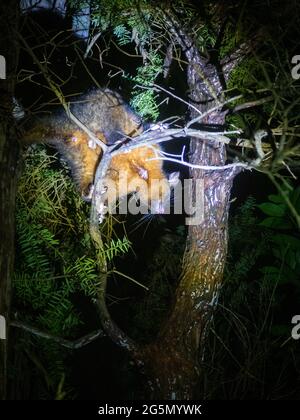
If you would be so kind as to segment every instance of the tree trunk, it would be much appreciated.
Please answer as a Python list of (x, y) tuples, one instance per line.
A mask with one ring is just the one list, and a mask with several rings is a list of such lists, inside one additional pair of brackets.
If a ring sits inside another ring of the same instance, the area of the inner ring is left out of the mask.
[[(197, 224), (189, 226), (188, 234), (181, 277), (176, 292), (173, 306), (156, 340), (144, 346), (134, 343), (114, 324), (106, 307), (105, 297), (106, 281), (103, 281), (103, 288), (98, 302), (100, 319), (107, 335), (119, 346), (127, 350), (135, 361), (137, 366), (141, 367), (148, 378), (147, 398), (162, 399), (192, 399), (195, 395), (195, 387), (201, 376), (201, 358), (204, 352), (206, 334), (216, 306), (222, 282), (227, 250), (227, 226), (229, 210), (230, 194), (233, 180), (238, 170), (231, 166), (230, 168), (209, 170), (191, 169), (191, 178), (194, 182), (192, 194), (194, 202), (197, 191), (196, 181), (200, 179), (203, 186), (203, 220)], [(200, 121), (202, 124), (223, 125), (225, 121), (225, 113), (222, 109), (223, 93), (222, 79), (228, 78), (230, 68), (225, 76), (220, 78), (217, 67), (201, 56), (196, 46), (183, 30), (175, 15), (159, 9), (175, 43), (180, 45), (188, 61), (187, 75), (192, 107), (191, 118), (199, 117), (194, 108), (205, 114)], [(192, 138), (190, 144), (190, 162), (197, 165), (210, 166), (224, 166), (226, 162), (226, 152), (224, 144), (196, 138)], [(91, 217), (96, 234), (91, 233), (96, 247), (101, 249), (102, 243), (98, 238), (99, 234), (96, 206), (92, 205), (96, 217)], [(106, 266), (99, 263), (101, 273), (106, 272)]]
[[(15, 251), (14, 246), (15, 224), (14, 220), (15, 212), (16, 181), (17, 153), (18, 148), (17, 145), (15, 125), (12, 117), (13, 101), (12, 101), (14, 89), (18, 50), (15, 31), (17, 30), (18, 12), (18, 1), (12, 0), (11, 1), (0, 5), (0, 50), (6, 61), (6, 80), (1, 80), (0, 107), (1, 112), (0, 119), (0, 239), (0, 314), (6, 321), (6, 325), (8, 325), (11, 293), (11, 280), (13, 272), (14, 258)], [(7, 349), (8, 343), (7, 339), (0, 339), (0, 400), (6, 399), (7, 369)]]
[[(176, 291), (175, 302), (171, 312), (156, 341), (147, 347), (143, 358), (148, 369), (148, 376), (152, 378), (150, 385), (153, 391), (153, 398), (176, 399), (193, 399), (196, 384), (200, 377), (200, 360), (204, 350), (206, 332), (209, 327), (209, 322), (212, 318), (212, 312), (217, 303), (222, 281), (227, 249), (227, 224), (232, 175), (222, 173), (206, 174), (201, 173), (197, 170), (192, 170), (193, 179), (204, 177), (205, 209), (205, 218), (202, 224), (189, 227), (188, 235), (183, 265), (182, 275)], [(212, 164), (211, 158), (214, 158), (214, 166), (220, 158), (220, 153), (215, 149), (211, 155), (206, 145), (202, 146), (198, 140), (192, 140), (195, 145), (193, 160), (202, 155), (201, 163), (205, 165)], [(204, 148), (206, 154), (202, 154)]]
[[(194, 397), (195, 385), (200, 377), (200, 360), (204, 350), (206, 333), (209, 327), (209, 322), (212, 318), (212, 312), (217, 303), (222, 281), (227, 249), (227, 226), (231, 186), (236, 170), (206, 171), (192, 168), (190, 177), (194, 180), (201, 179), (204, 186), (204, 219), (200, 224), (189, 226), (188, 235), (181, 278), (177, 289), (173, 308), (156, 341), (144, 349), (145, 366), (151, 380), (150, 385), (154, 398), (175, 399), (190, 399)], [(202, 113), (214, 107), (221, 96), (222, 90), (216, 68), (202, 59), (198, 51), (182, 31), (178, 40), (185, 49), (185, 53), (189, 62), (188, 71), (188, 81), (191, 94), (191, 103), (199, 108)], [(190, 147), (191, 163), (196, 164), (216, 166), (225, 164), (226, 156), (224, 145), (215, 144), (197, 139), (191, 139)], [(221, 109), (208, 115), (201, 123), (210, 124), (224, 124), (225, 116)], [(193, 110), (192, 118), (197, 116)]]

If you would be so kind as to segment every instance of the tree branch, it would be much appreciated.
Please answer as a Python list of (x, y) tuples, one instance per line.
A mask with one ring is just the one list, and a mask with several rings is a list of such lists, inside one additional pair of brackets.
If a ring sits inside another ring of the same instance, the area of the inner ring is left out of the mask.
[(249, 41), (242, 44), (234, 51), (228, 56), (224, 58), (221, 62), (221, 64), (225, 80), (228, 80), (229, 76), (233, 69), (235, 69), (240, 62), (255, 48), (261, 39), (263, 35), (262, 30), (259, 30), (253, 37), (249, 39)]
[(40, 330), (36, 328), (21, 322), (17, 321), (10, 322), (10, 326), (21, 329), (39, 337), (46, 339), (51, 340), (59, 344), (64, 347), (75, 350), (83, 347), (89, 344), (99, 338), (105, 337), (106, 335), (102, 329), (94, 331), (74, 341), (68, 340)]
[(184, 100), (167, 89), (162, 87), (157, 84), (154, 83), (148, 86), (144, 86), (139, 84), (134, 86), (143, 89), (150, 89), (156, 91), (162, 91), (166, 93), (179, 101), (183, 103), (194, 110), (196, 112), (199, 114), (201, 114), (200, 110), (196, 107), (190, 103)]
[(208, 59), (201, 56), (193, 41), (181, 27), (175, 16), (169, 11), (167, 12), (162, 9), (160, 10), (164, 17), (164, 21), (167, 25), (170, 31), (174, 36), (177, 42), (181, 47), (188, 60), (190, 66), (194, 66), (194, 71), (198, 74), (198, 78), (202, 80), (202, 94), (206, 93), (205, 94), (207, 98), (210, 98), (219, 103), (219, 96), (218, 89), (211, 82), (210, 78), (207, 74), (208, 63)]
[(247, 163), (238, 162), (230, 164), (219, 166), (212, 166), (202, 165), (192, 164), (186, 161), (173, 158), (163, 157), (155, 157), (157, 158), (152, 158), (148, 159), (148, 161), (157, 160), (167, 161), (176, 163), (191, 168), (205, 170), (212, 171), (221, 170), (225, 170), (233, 168), (242, 168), (250, 170), (255, 168), (254, 167)]
[(233, 113), (239, 112), (239, 111), (250, 108), (254, 107), (259, 106), (267, 102), (269, 102), (273, 100), (274, 99), (273, 96), (270, 96), (256, 100), (251, 101), (241, 104), (235, 106), (231, 111)]
[(41, 71), (50, 88), (55, 94), (59, 100), (65, 111), (68, 117), (80, 128), (88, 135), (91, 140), (93, 145), (92, 148), (94, 148), (96, 144), (101, 148), (104, 153), (107, 148), (106, 144), (99, 139), (83, 124), (81, 122), (75, 115), (71, 113), (69, 105), (65, 100), (60, 88), (56, 83), (55, 84), (49, 75), (48, 76), (47, 68), (40, 62), (35, 54), (26, 41), (19, 32), (15, 32), (27, 51), (33, 59)]
[(103, 32), (99, 32), (95, 35), (94, 35), (90, 42), (87, 45), (86, 50), (84, 54), (84, 59), (86, 59), (87, 58), (89, 53), (93, 46), (97, 41), (101, 35), (102, 33)]
[(104, 207), (104, 199), (103, 182), (111, 161), (112, 155), (111, 151), (114, 146), (110, 146), (103, 155), (96, 172), (94, 185), (95, 186), (92, 198), (90, 217), (90, 234), (97, 252), (97, 262), (101, 283), (101, 289), (98, 294), (98, 298), (94, 301), (98, 310), (99, 315), (103, 329), (107, 335), (111, 338), (114, 343), (131, 353), (132, 357), (137, 357), (139, 352), (137, 344), (124, 333), (112, 320), (106, 305), (106, 291), (108, 271), (105, 256), (102, 251), (104, 247), (101, 234), (99, 227), (99, 214), (101, 223), (103, 215), (101, 211)]

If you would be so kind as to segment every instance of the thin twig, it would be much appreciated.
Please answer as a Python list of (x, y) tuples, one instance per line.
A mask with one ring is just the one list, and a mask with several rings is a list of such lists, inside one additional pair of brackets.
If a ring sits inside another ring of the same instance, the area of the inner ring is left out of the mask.
[(241, 99), (244, 96), (242, 95), (237, 95), (237, 96), (230, 98), (227, 100), (219, 104), (214, 107), (203, 113), (199, 116), (191, 120), (186, 126), (187, 128), (196, 123), (202, 120), (208, 115), (217, 110), (224, 107), (226, 105), (237, 100)]
[(91, 140), (101, 148), (104, 153), (107, 149), (107, 145), (104, 143), (94, 135), (95, 134), (77, 118), (70, 110), (68, 104), (65, 108), (65, 106), (63, 102), (61, 102), (66, 112), (68, 117), (80, 128), (88, 135)]
[(86, 59), (88, 55), (90, 50), (91, 50), (93, 46), (97, 41), (100, 36), (101, 36), (101, 32), (100, 32), (95, 35), (87, 46), (84, 56), (84, 59)]
[(17, 35), (34, 61), (40, 69), (44, 77), (52, 91), (53, 91), (59, 100), (65, 110), (66, 113), (71, 120), (88, 135), (93, 142), (101, 147), (104, 153), (107, 148), (106, 144), (96, 137), (85, 125), (80, 122), (76, 116), (72, 114), (59, 87), (52, 80), (43, 64), (39, 61), (37, 57), (26, 41), (19, 32), (16, 32)]
[(59, 344), (64, 347), (75, 350), (85, 346), (89, 344), (99, 338), (107, 336), (102, 329), (94, 331), (74, 341), (68, 340), (40, 330), (36, 328), (21, 322), (17, 321), (12, 321), (9, 326), (21, 329), (39, 337), (46, 339), (51, 340)]
[(159, 90), (164, 92), (173, 97), (179, 101), (183, 103), (189, 107), (193, 109), (199, 114), (201, 115), (201, 111), (195, 106), (188, 102), (184, 100), (167, 89), (162, 87), (157, 84), (154, 83), (147, 86), (141, 85), (134, 85), (142, 89), (151, 89), (155, 88)]
[(211, 171), (220, 170), (226, 170), (230, 168), (235, 168), (239, 167), (250, 170), (255, 168), (247, 163), (243, 163), (239, 162), (225, 165), (217, 166), (211, 166), (192, 164), (183, 160), (179, 160), (174, 158), (162, 157), (157, 157), (155, 158), (150, 158), (146, 161), (159, 160), (173, 162), (190, 168), (206, 170), (213, 170)]
[(91, 79), (98, 88), (100, 88), (100, 86), (98, 82), (95, 78), (91, 72), (88, 68), (85, 62), (80, 53), (79, 49), (75, 46), (75, 50), (81, 62), (87, 73), (90, 77)]
[(271, 101), (274, 99), (273, 96), (267, 96), (269, 97), (262, 98), (257, 100), (251, 101), (235, 106), (231, 112), (233, 113), (246, 109), (258, 106)]

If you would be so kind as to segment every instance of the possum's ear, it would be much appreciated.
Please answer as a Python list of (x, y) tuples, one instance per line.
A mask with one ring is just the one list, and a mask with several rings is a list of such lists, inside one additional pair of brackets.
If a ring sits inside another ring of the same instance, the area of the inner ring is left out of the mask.
[(174, 172), (170, 173), (170, 174), (168, 178), (168, 181), (171, 188), (175, 188), (178, 183), (179, 183), (180, 179), (180, 172)]

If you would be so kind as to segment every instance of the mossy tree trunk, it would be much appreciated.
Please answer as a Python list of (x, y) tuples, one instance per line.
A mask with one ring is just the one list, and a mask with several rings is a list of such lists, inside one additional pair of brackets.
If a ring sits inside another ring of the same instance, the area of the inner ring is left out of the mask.
[[(18, 18), (18, 1), (14, 0), (0, 3), (0, 52), (5, 57), (6, 63), (6, 79), (1, 80), (0, 103), (0, 315), (6, 319), (6, 325), (8, 325), (10, 307), (11, 291), (11, 282), (13, 271), (14, 261), (15, 211), (16, 179), (18, 151), (15, 127), (14, 121), (12, 116), (13, 102), (12, 100), (14, 91), (16, 68), (18, 56), (18, 48), (16, 38), (16, 34)], [(8, 340), (0, 339), (0, 399), (6, 399), (7, 371)], [(6, 331), (6, 337), (8, 337), (8, 331)]]

